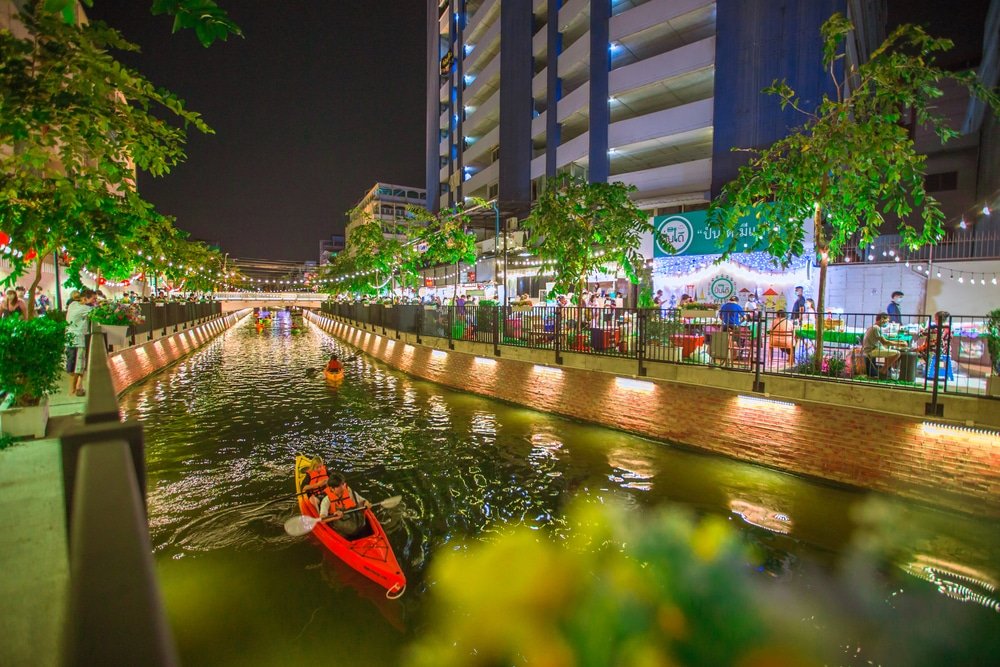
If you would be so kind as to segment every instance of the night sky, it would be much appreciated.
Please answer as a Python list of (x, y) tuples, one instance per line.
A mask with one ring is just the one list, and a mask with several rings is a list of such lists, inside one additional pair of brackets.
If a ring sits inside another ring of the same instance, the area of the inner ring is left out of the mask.
[(317, 261), (319, 240), (344, 229), (344, 215), (376, 181), (424, 187), (425, 31), (424, 3), (408, 0), (281, 0), (237, 0), (221, 2), (246, 35), (203, 48), (191, 30), (171, 35), (172, 17), (150, 15), (151, 0), (96, 0), (87, 14), (116, 28), (142, 49), (141, 55), (119, 54), (118, 58), (135, 67), (151, 81), (183, 98), (190, 109), (200, 112), (217, 134), (188, 133), (187, 161), (160, 179), (139, 175), (142, 194), (195, 238), (221, 243), (222, 250), (234, 256)]

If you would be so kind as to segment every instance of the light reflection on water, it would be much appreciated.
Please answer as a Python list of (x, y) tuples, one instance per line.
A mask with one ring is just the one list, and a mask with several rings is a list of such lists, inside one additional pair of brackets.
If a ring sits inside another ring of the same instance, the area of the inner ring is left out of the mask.
[[(259, 333), (249, 324), (228, 332), (182, 362), (139, 385), (123, 398), (124, 412), (145, 422), (151, 533), (168, 608), (185, 665), (278, 665), (329, 658), (329, 636), (338, 635), (338, 664), (395, 664), (410, 634), (419, 631), (421, 603), (427, 589), (426, 568), (435, 549), (494, 534), (511, 522), (563, 533), (572, 529), (562, 520), (562, 510), (573, 496), (620, 501), (637, 509), (668, 504), (725, 517), (767, 553), (772, 573), (808, 590), (808, 570), (795, 565), (803, 561), (830, 566), (851, 538), (851, 509), (863, 498), (857, 494), (723, 458), (695, 455), (636, 437), (457, 392), (414, 379), (355, 353), (311, 326), (294, 337), (280, 318)], [(384, 524), (409, 581), (407, 595), (396, 604), (328, 555), (312, 539), (286, 537), (280, 524), (296, 511), (292, 498), (266, 504), (293, 492), (292, 459), (298, 451), (322, 454), (329, 464), (346, 472), (354, 487), (372, 501), (403, 493), (404, 504), (384, 514)], [(997, 580), (1000, 542), (995, 525), (923, 508), (900, 505), (922, 554), (991, 582)], [(345, 360), (346, 380), (331, 388), (316, 371), (334, 350)], [(349, 633), (343, 633), (344, 618), (357, 619)], [(911, 586), (931, 585), (914, 577)]]

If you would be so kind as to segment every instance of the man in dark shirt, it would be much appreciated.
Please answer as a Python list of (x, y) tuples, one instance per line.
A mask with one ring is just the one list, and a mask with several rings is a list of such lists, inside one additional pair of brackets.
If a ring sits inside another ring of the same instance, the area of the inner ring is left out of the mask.
[(897, 324), (901, 324), (901, 311), (900, 304), (904, 296), (904, 292), (896, 290), (892, 293), (890, 302), (887, 306), (886, 311), (889, 317), (889, 321)]
[(805, 298), (803, 292), (804, 288), (801, 286), (796, 286), (795, 291), (796, 299), (791, 309), (791, 319), (798, 321), (805, 309)]

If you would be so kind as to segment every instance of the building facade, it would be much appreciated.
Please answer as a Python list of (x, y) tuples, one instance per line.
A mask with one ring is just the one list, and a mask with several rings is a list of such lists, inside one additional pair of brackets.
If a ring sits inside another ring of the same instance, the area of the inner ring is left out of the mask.
[[(427, 192), (431, 210), (456, 206), (469, 197), (499, 200), (506, 210), (527, 210), (547, 179), (568, 171), (595, 181), (620, 181), (636, 186), (638, 204), (645, 209), (707, 205), (715, 184), (729, 179), (737, 166), (730, 147), (765, 145), (780, 136), (790, 121), (759, 90), (779, 76), (814, 100), (825, 91), (826, 77), (820, 66), (819, 25), (835, 11), (849, 11), (846, 0), (795, 1), (789, 0), (449, 0), (428, 0)], [(850, 2), (857, 14), (872, 3)]]
[(341, 234), (333, 234), (327, 239), (320, 240), (319, 245), (319, 267), (328, 264), (332, 256), (342, 252), (345, 248), (345, 235)]
[(406, 206), (427, 207), (427, 194), (425, 190), (420, 188), (383, 183), (376, 183), (364, 196), (348, 214), (348, 221), (346, 226), (344, 240), (349, 245), (352, 230), (362, 223), (365, 219), (372, 217), (387, 222), (398, 222), (407, 220)]

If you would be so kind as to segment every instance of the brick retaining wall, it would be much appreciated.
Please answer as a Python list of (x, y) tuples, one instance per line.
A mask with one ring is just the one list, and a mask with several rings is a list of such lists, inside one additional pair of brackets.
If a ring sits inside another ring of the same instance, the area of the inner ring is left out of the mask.
[(176, 333), (170, 334), (161, 338), (116, 352), (109, 356), (109, 363), (115, 390), (119, 394), (132, 385), (178, 360), (202, 346), (219, 334), (232, 327), (248, 313), (250, 309), (245, 309)]
[(415, 376), (458, 389), (544, 411), (575, 418), (797, 474), (892, 494), (931, 504), (1000, 518), (1000, 438), (995, 434), (927, 428), (919, 418), (827, 403), (803, 401), (788, 402), (766, 401), (730, 390), (645, 378), (632, 378), (601, 371), (537, 364), (529, 360), (493, 357), (491, 346), (483, 346), (482, 355), (418, 344), (404, 333), (396, 340), (309, 312), (308, 318), (331, 334), (394, 367)]

